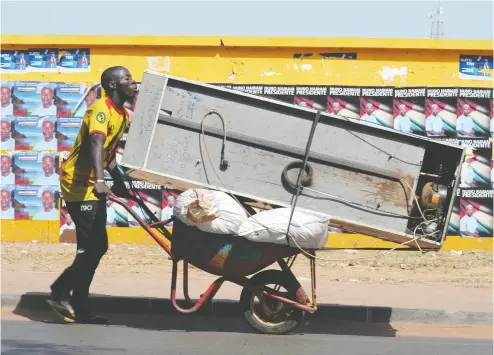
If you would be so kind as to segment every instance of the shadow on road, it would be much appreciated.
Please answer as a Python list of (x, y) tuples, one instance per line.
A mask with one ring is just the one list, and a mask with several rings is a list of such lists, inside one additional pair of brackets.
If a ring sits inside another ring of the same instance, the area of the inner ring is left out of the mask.
[(85, 344), (84, 346), (72, 346), (49, 343), (44, 343), (33, 341), (21, 340), (23, 341), (9, 340), (2, 340), (1, 344), (2, 346), (2, 354), (7, 355), (43, 355), (47, 354), (54, 355), (83, 355), (112, 351), (124, 353), (126, 349), (100, 348)]
[[(137, 307), (128, 307), (124, 313), (113, 311), (111, 307), (104, 307), (99, 302), (92, 307), (95, 313), (109, 318), (112, 326), (121, 326), (147, 330), (197, 332), (220, 332), (255, 333), (244, 320), (241, 311), (234, 306), (229, 306), (228, 310), (223, 309), (219, 306), (215, 305), (195, 314), (186, 315), (178, 313), (171, 307), (164, 307), (151, 312), (142, 310)], [(355, 317), (350, 314), (343, 320), (338, 318), (331, 309), (322, 307), (315, 314), (306, 316), (302, 324), (295, 330), (293, 334), (329, 334), (367, 336), (396, 337), (396, 331), (389, 323), (392, 311), (390, 308), (387, 321), (381, 312), (378, 322), (368, 322), (356, 321)], [(48, 305), (39, 297), (35, 298), (25, 293), (13, 311), (14, 314), (36, 322), (53, 323), (64, 323), (54, 313)]]

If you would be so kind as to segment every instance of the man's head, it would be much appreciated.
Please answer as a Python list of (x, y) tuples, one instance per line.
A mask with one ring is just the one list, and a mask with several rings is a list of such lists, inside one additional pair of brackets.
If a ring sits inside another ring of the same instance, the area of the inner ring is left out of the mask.
[(4, 211), (8, 210), (11, 206), (11, 195), (10, 191), (6, 189), (3, 189), (0, 191), (1, 209)]
[(101, 79), (101, 84), (107, 96), (118, 95), (122, 99), (126, 101), (131, 101), (135, 96), (137, 92), (137, 85), (132, 76), (127, 68), (120, 66), (115, 66), (106, 69), (102, 74)]
[(367, 103), (365, 106), (367, 114), (370, 114), (368, 115), (372, 114), (373, 109), (373, 105), (371, 103)]
[(337, 102), (333, 102), (332, 105), (333, 111), (335, 114), (339, 114), (337, 113), (339, 112), (341, 108), (339, 103)]
[(175, 200), (174, 196), (171, 196), (171, 195), (167, 197), (167, 202), (169, 207), (173, 207), (175, 204)]
[(468, 216), (472, 216), (473, 212), (473, 206), (469, 204), (469, 205), (466, 206), (466, 209)]
[(42, 168), (44, 173), (46, 177), (49, 177), (53, 175), (54, 173), (54, 166), (55, 162), (53, 157), (49, 155), (45, 155), (42, 159)]
[(93, 104), (97, 97), (96, 88), (90, 88), (92, 89), (87, 89), (87, 94), (84, 100), (85, 100), (87, 107), (89, 107)]
[(42, 204), (45, 212), (49, 212), (53, 209), (54, 199), (54, 195), (51, 191), (47, 190), (42, 193)]
[(435, 117), (439, 112), (439, 106), (437, 104), (433, 104), (431, 107), (432, 111), (432, 113)]
[(5, 142), (10, 139), (11, 135), (11, 125), (9, 121), (3, 120), (0, 122), (1, 132), (1, 141), (4, 142)]
[(10, 174), (11, 167), (12, 163), (10, 156), (6, 155), (1, 155), (0, 160), (1, 172), (2, 176), (6, 176)]
[(470, 106), (467, 104), (463, 105), (463, 107), (464, 115), (467, 116), (470, 114), (471, 110), (470, 111)]
[(66, 223), (65, 224), (70, 226), (73, 222), (73, 221), (70, 215), (68, 214), (65, 215), (66, 219)]
[(49, 108), (53, 105), (53, 101), (54, 95), (53, 90), (49, 87), (43, 87), (41, 91), (41, 101), (44, 108)]
[(404, 104), (400, 104), (399, 107), (399, 111), (401, 116), (405, 116), (406, 112), (406, 106)]
[(12, 95), (10, 87), (4, 86), (2, 86), (1, 89), (1, 106), (3, 107), (7, 107), (10, 103), (11, 97)]
[(54, 135), (55, 127), (53, 122), (49, 120), (45, 120), (42, 124), (42, 133), (46, 142), (47, 142), (51, 141), (54, 137)]

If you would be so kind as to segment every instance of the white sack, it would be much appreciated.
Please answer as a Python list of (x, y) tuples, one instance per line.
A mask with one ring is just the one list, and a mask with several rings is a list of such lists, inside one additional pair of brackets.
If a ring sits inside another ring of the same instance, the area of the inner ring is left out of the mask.
[[(173, 214), (181, 221), (189, 226), (195, 226), (200, 230), (211, 233), (222, 234), (236, 234), (240, 225), (247, 220), (248, 215), (242, 206), (226, 193), (219, 191), (203, 189), (189, 189), (179, 195), (173, 210)], [(197, 224), (188, 218), (188, 205), (198, 200), (201, 201), (201, 205), (204, 209), (205, 214), (211, 216), (217, 216), (213, 221), (205, 221)]]
[[(239, 227), (238, 235), (255, 242), (264, 242), (288, 245), (286, 234), (290, 218), (291, 208), (280, 208), (276, 209), (264, 211), (252, 216)], [(312, 249), (322, 249), (327, 241), (329, 217), (318, 215), (309, 214), (305, 212), (300, 212), (296, 210), (293, 216), (288, 236), (292, 237), (301, 248)], [(289, 238), (289, 245), (296, 246), (291, 238)]]

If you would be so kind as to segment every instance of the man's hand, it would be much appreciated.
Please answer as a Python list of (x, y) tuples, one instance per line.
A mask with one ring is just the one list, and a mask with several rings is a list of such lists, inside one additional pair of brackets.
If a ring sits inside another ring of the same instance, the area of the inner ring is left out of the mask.
[(102, 199), (109, 200), (110, 195), (111, 197), (112, 192), (108, 186), (103, 182), (97, 182), (96, 184), (95, 182), (93, 193), (97, 198)]

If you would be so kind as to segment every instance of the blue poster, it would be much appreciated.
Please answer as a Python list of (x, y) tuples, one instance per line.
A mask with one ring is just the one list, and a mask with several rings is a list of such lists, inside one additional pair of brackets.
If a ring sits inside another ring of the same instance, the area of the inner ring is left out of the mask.
[(79, 132), (82, 123), (83, 117), (72, 117), (68, 118), (58, 118), (57, 126), (58, 146), (58, 152), (67, 151), (71, 151), (72, 147)]
[(23, 82), (17, 82), (14, 89), (14, 115), (17, 116), (56, 116), (57, 110), (55, 104), (54, 95), (56, 90), (57, 84), (53, 83)]
[(15, 220), (59, 220), (59, 212), (57, 204), (57, 197), (59, 194), (58, 187), (54, 186), (17, 186), (14, 193), (15, 205)]
[(492, 80), (493, 60), (493, 56), (464, 55), (460, 55), (459, 78), (463, 80)]
[(3, 220), (14, 220), (15, 215), (15, 211), (13, 203), (13, 196), (15, 193), (15, 185), (11, 184), (4, 184), (3, 181), (1, 187), (0, 185), (1, 209), (0, 218)]
[(58, 69), (58, 49), (48, 48), (43, 48), (41, 49), (29, 49), (29, 62), (28, 71), (33, 72), (56, 72)]
[(15, 124), (15, 130), (16, 134), (15, 139), (16, 142), (15, 147), (17, 151), (57, 151), (57, 140), (55, 134), (56, 120), (56, 116), (45, 116), (43, 117), (33, 116), (27, 117), (17, 117)]
[(13, 116), (2, 116), (0, 121), (1, 131), (1, 139), (0, 150), (5, 151), (15, 151), (15, 141), (13, 131), (14, 133), (15, 117)]
[(68, 73), (73, 72), (90, 72), (90, 52), (89, 48), (82, 48), (80, 49), (61, 49), (59, 53), (60, 54), (59, 65), (60, 72)]
[(39, 152), (23, 152), (19, 151), (14, 154), (15, 178), (15, 184), (18, 185), (59, 186), (59, 176), (57, 172), (58, 168), (58, 160), (57, 153)]
[(63, 117), (65, 118), (75, 116), (77, 111), (77, 116), (83, 116), (87, 108), (86, 102), (84, 100), (87, 95), (88, 89), (85, 84), (70, 84), (64, 83), (58, 85), (56, 95), (57, 117)]
[(27, 73), (29, 62), (29, 51), (19, 51), (1, 51), (1, 72), (4, 73), (14, 74), (17, 73)]

